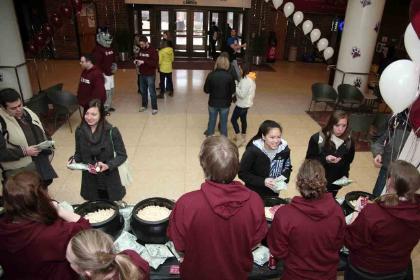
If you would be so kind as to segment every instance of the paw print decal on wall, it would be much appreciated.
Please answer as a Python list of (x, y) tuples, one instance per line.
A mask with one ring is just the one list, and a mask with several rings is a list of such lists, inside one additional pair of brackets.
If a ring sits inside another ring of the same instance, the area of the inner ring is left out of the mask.
[(361, 56), (361, 50), (357, 47), (353, 47), (351, 53), (351, 54), (353, 58), (353, 59)]

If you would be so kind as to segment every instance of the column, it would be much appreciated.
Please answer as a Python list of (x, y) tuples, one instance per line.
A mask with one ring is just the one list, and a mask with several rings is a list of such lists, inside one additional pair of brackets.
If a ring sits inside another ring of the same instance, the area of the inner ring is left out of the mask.
[[(374, 53), (381, 20), (386, 0), (349, 0), (347, 6), (342, 37), (337, 64), (337, 68), (345, 72), (369, 73)], [(362, 93), (367, 93), (368, 75), (346, 74), (343, 82), (343, 73), (336, 71), (333, 85), (336, 90), (341, 83), (354, 85), (360, 89)]]
[[(25, 62), (25, 58), (16, 15), (13, 0), (1, 0), (0, 3), (0, 61), (0, 66), (11, 66), (13, 67), (21, 64)], [(21, 93), (24, 100), (31, 98), (33, 94), (28, 72), (26, 65), (17, 68), (17, 73), (19, 78), (19, 82), (14, 68), (0, 68), (0, 88), (10, 87)]]

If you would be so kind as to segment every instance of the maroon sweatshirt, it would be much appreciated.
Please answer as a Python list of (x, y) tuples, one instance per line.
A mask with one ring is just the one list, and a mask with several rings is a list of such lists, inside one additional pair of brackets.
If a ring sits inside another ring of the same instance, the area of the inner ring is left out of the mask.
[(109, 76), (113, 75), (111, 68), (112, 64), (116, 61), (115, 58), (115, 54), (112, 48), (107, 48), (97, 44), (95, 48), (92, 53), (92, 54), (95, 59), (96, 60), (95, 65), (100, 68), (105, 75)]
[(86, 69), (82, 72), (79, 85), (77, 97), (79, 103), (82, 107), (86, 108), (89, 102), (93, 99), (99, 99), (103, 103), (105, 102), (106, 98), (104, 83), (104, 79), (103, 75), (101, 71), (98, 67), (94, 66), (88, 70)]
[(180, 266), (181, 278), (187, 280), (191, 279), (210, 280), (247, 279), (253, 267), (252, 249), (265, 237), (267, 230), (267, 225), (264, 214), (264, 209), (262, 200), (255, 192), (251, 191), (238, 181), (234, 181), (228, 184), (220, 184), (207, 180), (202, 185), (200, 190), (191, 192), (184, 195), (178, 200), (171, 214), (168, 230), (168, 236), (174, 243), (176, 249), (184, 253), (184, 259)]
[(136, 57), (137, 60), (141, 60), (145, 62), (143, 64), (139, 66), (139, 71), (141, 75), (155, 75), (158, 64), (159, 58), (158, 60), (158, 55), (156, 49), (149, 45), (149, 47), (145, 49), (140, 48), (140, 50)]
[(77, 223), (66, 222), (59, 218), (51, 225), (46, 225), (38, 222), (26, 221), (15, 223), (5, 217), (0, 219), (0, 263), (4, 270), (4, 279), (37, 280), (57, 279), (66, 280), (79, 279), (78, 275), (73, 271), (66, 259), (65, 255), (68, 242), (76, 233), (84, 229), (90, 228), (89, 222), (81, 217)]
[(345, 238), (345, 246), (350, 250), (350, 254), (349, 258), (352, 265), (367, 272), (385, 274), (399, 272), (405, 270), (409, 264), (411, 252), (418, 242), (420, 237), (420, 199), (418, 203), (400, 202), (399, 205), (392, 207), (387, 207), (382, 203), (378, 203), (368, 204), (360, 213), (354, 222), (347, 227)]
[(284, 269), (281, 280), (337, 280), (337, 268), (339, 261), (339, 251), (343, 245), (344, 238), (345, 224), (343, 212), (330, 193), (326, 193), (319, 200), (307, 200), (301, 197), (294, 197), (289, 205), (281, 206), (276, 213), (267, 238), (270, 251), (273, 256), (284, 261)]
[[(127, 249), (121, 252), (123, 254), (127, 255), (131, 260), (134, 265), (142, 272), (144, 277), (141, 279), (145, 280), (149, 280), (150, 278), (150, 268), (148, 262), (145, 261), (136, 251)], [(114, 280), (119, 280), (119, 277), (117, 276), (112, 279)], [(132, 279), (135, 280), (137, 279)]]

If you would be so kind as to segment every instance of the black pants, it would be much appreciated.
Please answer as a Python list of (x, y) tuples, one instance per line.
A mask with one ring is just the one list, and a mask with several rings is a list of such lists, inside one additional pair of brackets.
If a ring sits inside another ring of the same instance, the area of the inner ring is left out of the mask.
[[(231, 122), (233, 126), (235, 133), (237, 134), (241, 132), (242, 134), (246, 134), (247, 126), (247, 116), (248, 108), (243, 108), (236, 106), (232, 114), (231, 118)], [(240, 118), (241, 124), (241, 131), (240, 131), (238, 123), (238, 119)]]
[(216, 57), (216, 42), (218, 41), (216, 41), (211, 38), (209, 40), (209, 55), (215, 59)]
[(141, 94), (141, 86), (140, 75), (137, 75), (137, 79), (138, 93)]
[(409, 280), (413, 279), (411, 274), (410, 276), (410, 270), (411, 264), (410, 262), (410, 267), (408, 268), (404, 271), (398, 273), (388, 274), (374, 274), (366, 272), (360, 269), (353, 266), (349, 263), (348, 264), (345, 271), (344, 279), (347, 280)]
[[(166, 90), (167, 91), (172, 91), (173, 93), (173, 86), (172, 77), (172, 73), (167, 73), (159, 72), (160, 74), (160, 81), (159, 86), (160, 84), (160, 90), (161, 94), (164, 94)], [(165, 85), (166, 83), (166, 87)]]

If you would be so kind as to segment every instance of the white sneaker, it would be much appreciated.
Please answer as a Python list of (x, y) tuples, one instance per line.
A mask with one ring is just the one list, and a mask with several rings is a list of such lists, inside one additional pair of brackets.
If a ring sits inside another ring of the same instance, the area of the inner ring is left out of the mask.
[(157, 109), (153, 109), (152, 111), (152, 115), (156, 115), (158, 112), (158, 110)]
[(145, 107), (140, 107), (139, 112), (143, 112), (147, 110), (147, 108)]

